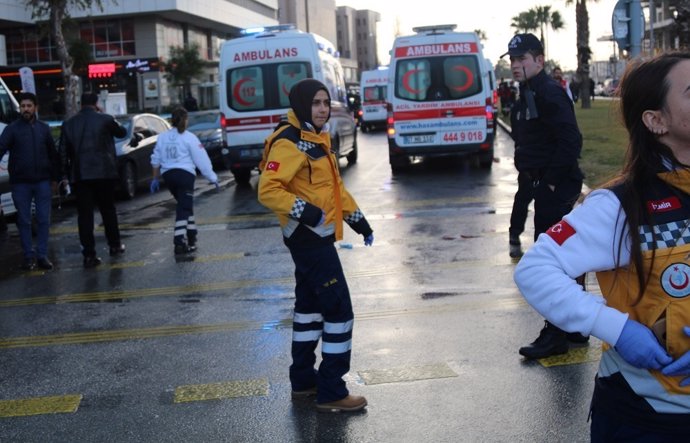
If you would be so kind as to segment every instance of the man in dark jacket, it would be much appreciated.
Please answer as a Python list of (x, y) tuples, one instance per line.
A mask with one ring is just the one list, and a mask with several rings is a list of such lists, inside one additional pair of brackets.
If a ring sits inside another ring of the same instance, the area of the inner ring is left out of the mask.
[[(511, 40), (508, 46), (510, 59), (513, 78), (520, 82), (520, 98), (511, 110), (512, 137), (515, 142), (515, 165), (520, 175), (526, 176), (532, 184), (532, 193), (534, 200), (534, 212), (535, 239), (561, 220), (564, 215), (570, 212), (581, 193), (583, 178), (578, 162), (582, 146), (582, 137), (576, 121), (573, 104), (563, 87), (544, 72), (544, 53), (542, 44), (534, 34), (517, 34)], [(538, 338), (529, 345), (520, 348), (519, 353), (528, 358), (541, 358), (568, 352), (569, 341), (583, 342), (588, 339), (578, 334), (568, 334), (547, 321)], [(520, 240), (511, 235), (510, 244)]]
[(84, 259), (83, 263), (86, 268), (94, 267), (100, 264), (102, 260), (96, 255), (94, 232), (94, 206), (98, 207), (102, 217), (111, 256), (123, 253), (126, 248), (121, 242), (116, 209), (114, 202), (115, 197), (114, 190), (118, 176), (117, 162), (114, 137), (124, 137), (127, 131), (112, 116), (98, 112), (97, 104), (98, 96), (91, 93), (84, 93), (81, 98), (82, 108), (79, 113), (68, 120), (63, 124), (61, 137), (60, 152), (63, 168), (69, 175), (77, 199), (79, 235)]
[[(9, 150), (10, 154), (8, 168), (12, 198), (17, 211), (17, 224), (24, 256), (22, 268), (26, 270), (33, 270), (36, 266), (46, 270), (52, 269), (53, 265), (47, 257), (47, 250), (49, 233), (51, 202), (54, 184), (50, 181), (57, 182), (60, 176), (60, 166), (57, 151), (48, 125), (36, 119), (37, 103), (36, 95), (22, 92), (19, 96), (21, 118), (7, 126), (0, 137), (0, 160)], [(32, 202), (34, 202), (37, 222), (37, 244), (34, 252), (32, 236)]]

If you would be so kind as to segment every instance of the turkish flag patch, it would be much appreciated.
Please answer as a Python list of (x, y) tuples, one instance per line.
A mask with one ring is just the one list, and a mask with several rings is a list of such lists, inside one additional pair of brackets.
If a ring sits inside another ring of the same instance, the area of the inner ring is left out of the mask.
[(575, 229), (564, 220), (561, 220), (546, 231), (546, 234), (550, 236), (559, 246), (563, 244), (566, 240), (576, 233)]
[(271, 161), (269, 162), (268, 162), (265, 169), (268, 171), (278, 171), (280, 164), (279, 162)]

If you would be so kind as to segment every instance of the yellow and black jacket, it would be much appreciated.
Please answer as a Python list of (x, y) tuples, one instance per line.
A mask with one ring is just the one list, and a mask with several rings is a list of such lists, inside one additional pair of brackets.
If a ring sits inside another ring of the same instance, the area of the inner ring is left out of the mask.
[[(286, 245), (293, 247), (307, 247), (342, 240), (344, 220), (355, 232), (366, 237), (373, 232), (353, 198), (345, 188), (338, 171), (338, 158), (331, 150), (330, 137), (326, 127), (319, 134), (308, 124), (301, 124), (291, 109), (288, 113), (288, 123), (279, 127), (266, 139), (263, 159), (260, 165), (261, 176), (259, 181), (258, 198), (260, 202), (278, 216)], [(325, 215), (325, 223), (318, 225), (323, 211)]]

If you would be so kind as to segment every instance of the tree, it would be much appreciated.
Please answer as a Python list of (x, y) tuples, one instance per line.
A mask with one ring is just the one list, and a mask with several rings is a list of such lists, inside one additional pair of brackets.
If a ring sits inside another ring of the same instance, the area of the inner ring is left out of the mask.
[(512, 18), (511, 27), (515, 28), (515, 33), (528, 33), (532, 31), (536, 31), (539, 27), (537, 20), (536, 14), (534, 10), (528, 10), (530, 11), (523, 12), (516, 16)]
[(480, 41), (484, 41), (488, 40), (487, 34), (484, 30), (478, 29), (474, 30), (474, 31), (477, 35)]
[(533, 9), (537, 24), (539, 25), (540, 35), (540, 39), (544, 48), (546, 58), (547, 54), (546, 36), (549, 26), (552, 30), (557, 31), (563, 28), (564, 24), (560, 14), (558, 11), (551, 12), (551, 6), (538, 6)]
[(540, 39), (545, 50), (545, 58), (547, 49), (546, 35), (549, 27), (556, 31), (563, 28), (564, 24), (561, 16), (558, 11), (551, 12), (551, 6), (537, 6), (512, 18), (511, 27), (515, 28), (517, 33), (526, 33), (539, 30), (540, 34)]
[(197, 43), (192, 43), (187, 46), (169, 47), (170, 57), (169, 62), (163, 62), (162, 65), (166, 72), (166, 79), (174, 85), (183, 85), (183, 97), (191, 92), (191, 81), (202, 74), (206, 63), (200, 56), (200, 49)]
[(64, 88), (65, 118), (69, 118), (77, 112), (78, 77), (73, 72), (73, 67), (74, 61), (69, 53), (66, 41), (64, 35), (64, 23), (65, 19), (69, 18), (69, 9), (74, 8), (80, 10), (86, 10), (96, 5), (103, 12), (102, 0), (25, 0), (25, 4), (32, 10), (32, 18), (38, 20), (48, 20), (50, 28), (51, 37), (55, 45), (62, 71), (63, 76)]
[(586, 4), (588, 0), (566, 0), (566, 5), (571, 5), (574, 1), (575, 5), (577, 32), (576, 30), (577, 52), (577, 66), (576, 75), (580, 90), (581, 108), (586, 109), (591, 108), (590, 93), (590, 79), (589, 75), (590, 69), (590, 61), (592, 52), (589, 46), (589, 18)]

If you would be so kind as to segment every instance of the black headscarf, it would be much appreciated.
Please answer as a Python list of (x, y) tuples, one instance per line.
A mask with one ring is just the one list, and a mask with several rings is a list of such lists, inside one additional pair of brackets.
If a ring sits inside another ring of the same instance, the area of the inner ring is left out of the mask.
[[(312, 102), (316, 94), (320, 90), (324, 90), (327, 94), (330, 101), (330, 95), (326, 86), (318, 80), (308, 78), (297, 82), (291, 89), (289, 95), (289, 99), (291, 107), (295, 113), (300, 122), (307, 122), (313, 126), (314, 126), (312, 119)], [(330, 119), (330, 108), (328, 118)]]

